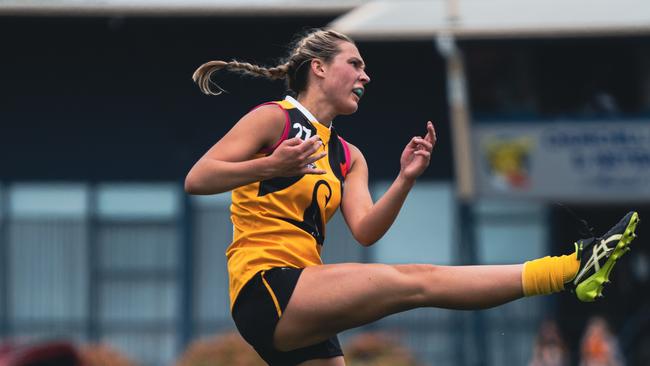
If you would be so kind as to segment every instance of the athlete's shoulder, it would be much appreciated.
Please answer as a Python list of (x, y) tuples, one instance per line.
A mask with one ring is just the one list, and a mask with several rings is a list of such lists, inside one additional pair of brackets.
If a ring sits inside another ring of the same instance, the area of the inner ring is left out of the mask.
[(266, 102), (268, 103), (263, 103), (253, 108), (241, 118), (241, 122), (248, 124), (249, 123), (260, 128), (272, 128), (276, 125), (278, 129), (282, 129), (287, 122), (288, 116), (285, 110), (275, 102)]
[(339, 138), (343, 144), (347, 145), (347, 147), (350, 151), (351, 155), (352, 153), (357, 154), (362, 154), (360, 149), (358, 147), (347, 140), (339, 136)]
[(262, 136), (264, 143), (263, 148), (258, 152), (266, 153), (270, 153), (283, 141), (287, 139), (287, 134), (289, 130), (290, 122), (290, 117), (282, 102), (273, 101), (260, 104), (251, 109), (239, 122), (247, 127), (253, 133)]
[(339, 137), (341, 141), (346, 147), (348, 151), (349, 157), (349, 169), (351, 170), (355, 165), (355, 163), (359, 162), (363, 165), (366, 165), (364, 156), (361, 150), (355, 145), (346, 140)]
[(280, 101), (271, 101), (269, 102), (261, 103), (250, 109), (250, 111), (245, 115), (258, 118), (271, 118), (280, 119), (284, 120), (286, 116), (286, 109)]

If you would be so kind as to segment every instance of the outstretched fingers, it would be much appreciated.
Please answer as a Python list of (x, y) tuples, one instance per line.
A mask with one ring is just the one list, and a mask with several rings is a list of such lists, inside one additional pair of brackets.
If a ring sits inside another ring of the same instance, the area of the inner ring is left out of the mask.
[(326, 151), (317, 152), (323, 147), (323, 143), (317, 135), (305, 140), (296, 137), (283, 141), (277, 149), (271, 154), (274, 156), (273, 162), (278, 172), (277, 176), (292, 176), (308, 174), (324, 174), (327, 172), (322, 169), (317, 169), (314, 163), (327, 155)]
[(318, 154), (318, 150), (322, 148), (323, 143), (319, 136), (316, 135), (304, 141), (300, 147), (302, 154), (301, 153), (302, 165), (303, 165), (300, 171), (303, 174), (324, 174), (327, 172), (322, 169), (317, 169), (314, 163), (319, 160), (323, 158), (327, 155), (327, 151), (322, 151)]
[(304, 141), (300, 146), (300, 150), (304, 158), (311, 156), (319, 150), (323, 145), (322, 139), (316, 135)]
[(431, 143), (432, 147), (436, 145), (435, 144), (437, 140), (435, 129), (432, 122), (428, 120), (427, 125), (427, 133), (424, 138), (426, 140)]
[(416, 151), (426, 150), (427, 151), (432, 151), (433, 147), (433, 146), (432, 142), (431, 142), (425, 138), (418, 137), (414, 137), (416, 138), (413, 138), (413, 142), (415, 143)]
[(431, 155), (431, 152), (426, 150), (418, 150), (414, 152), (414, 155), (421, 156), (427, 159), (430, 159)]
[(327, 152), (324, 151), (317, 154), (314, 154), (307, 158), (306, 163), (307, 164), (311, 164), (323, 158), (327, 155)]
[(426, 151), (431, 152), (435, 144), (437, 139), (436, 135), (435, 130), (431, 121), (428, 121), (427, 126), (427, 133), (424, 138), (420, 136), (416, 136), (412, 138), (409, 145), (416, 151)]
[(302, 144), (302, 140), (301, 139), (297, 137), (293, 137), (282, 142), (282, 145), (289, 146), (297, 146)]

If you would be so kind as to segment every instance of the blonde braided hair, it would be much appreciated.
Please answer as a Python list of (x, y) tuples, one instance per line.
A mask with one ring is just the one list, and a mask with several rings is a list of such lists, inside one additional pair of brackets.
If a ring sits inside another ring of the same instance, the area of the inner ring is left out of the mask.
[[(308, 68), (302, 67), (313, 59), (317, 58), (329, 63), (340, 51), (338, 45), (339, 41), (354, 43), (350, 38), (343, 34), (332, 30), (315, 29), (309, 32), (297, 40), (289, 55), (282, 64), (272, 67), (265, 67), (235, 60), (229, 62), (217, 60), (204, 63), (193, 73), (192, 78), (204, 94), (211, 95), (219, 95), (224, 91), (221, 87), (212, 81), (212, 75), (216, 72), (223, 69), (257, 77), (262, 77), (272, 80), (285, 79), (288, 88), (297, 94), (305, 89), (307, 85)], [(214, 85), (218, 90), (213, 90)]]

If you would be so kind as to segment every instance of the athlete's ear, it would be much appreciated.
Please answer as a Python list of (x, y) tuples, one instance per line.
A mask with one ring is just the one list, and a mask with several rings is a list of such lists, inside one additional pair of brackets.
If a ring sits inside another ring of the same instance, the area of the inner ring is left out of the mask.
[(320, 78), (324, 78), (325, 77), (326, 69), (325, 64), (322, 60), (315, 58), (311, 60), (310, 64), (312, 72), (318, 77)]

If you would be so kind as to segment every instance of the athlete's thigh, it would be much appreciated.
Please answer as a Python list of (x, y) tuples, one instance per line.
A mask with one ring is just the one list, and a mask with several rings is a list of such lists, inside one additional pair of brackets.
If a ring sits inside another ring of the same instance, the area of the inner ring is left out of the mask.
[(345, 366), (345, 364), (344, 357), (340, 356), (331, 358), (327, 359), (324, 359), (310, 360), (302, 363), (297, 366)]
[(422, 292), (421, 285), (394, 266), (378, 264), (345, 263), (310, 267), (304, 269), (288, 304), (274, 332), (274, 343), (277, 348), (284, 351), (316, 343), (333, 336), (341, 331), (369, 323), (393, 313), (416, 307)]

